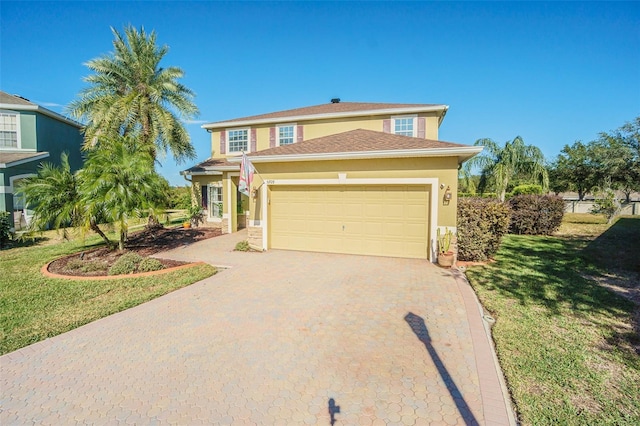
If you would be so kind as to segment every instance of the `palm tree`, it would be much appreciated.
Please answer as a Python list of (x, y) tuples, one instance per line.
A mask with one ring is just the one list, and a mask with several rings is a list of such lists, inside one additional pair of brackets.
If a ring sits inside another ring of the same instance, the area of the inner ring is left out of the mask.
[(100, 235), (107, 245), (111, 247), (112, 243), (100, 228), (98, 224), (102, 215), (97, 212), (92, 216), (87, 215), (87, 211), (79, 191), (78, 176), (71, 173), (67, 153), (62, 153), (60, 165), (56, 166), (50, 163), (43, 163), (38, 171), (37, 176), (26, 178), (20, 182), (18, 192), (24, 194), (28, 207), (35, 212), (29, 226), (32, 230), (63, 229), (63, 238), (68, 238), (67, 227), (74, 226), (85, 226)]
[(507, 141), (503, 148), (489, 138), (476, 140), (475, 145), (485, 147), (482, 153), (469, 160), (465, 165), (466, 173), (470, 174), (473, 169), (480, 168), (480, 190), (484, 189), (490, 184), (494, 185), (500, 200), (504, 201), (509, 184), (516, 177), (526, 177), (542, 185), (543, 190), (547, 191), (549, 183), (548, 173), (545, 164), (544, 156), (538, 147), (531, 145), (526, 145), (521, 137), (517, 136), (513, 141)]
[(86, 209), (86, 217), (95, 217), (101, 214), (108, 222), (116, 224), (119, 231), (119, 249), (123, 250), (127, 236), (129, 218), (139, 217), (150, 212), (157, 213), (160, 205), (165, 205), (168, 183), (154, 171), (151, 147), (141, 145), (133, 135), (125, 137), (100, 138), (100, 148), (89, 152), (84, 168), (78, 172), (79, 187), (82, 203)]
[(86, 62), (86, 66), (95, 73), (83, 79), (91, 85), (81, 91), (78, 98), (68, 108), (71, 115), (80, 120), (85, 119), (85, 149), (91, 149), (99, 143), (101, 136), (137, 134), (144, 146), (153, 146), (152, 155), (154, 161), (158, 153), (165, 155), (169, 149), (178, 162), (195, 157), (195, 150), (191, 144), (189, 135), (181, 121), (195, 117), (199, 112), (193, 101), (194, 93), (177, 81), (185, 75), (179, 67), (160, 68), (159, 64), (168, 51), (168, 46), (157, 47), (155, 30), (148, 34), (141, 27), (140, 31), (129, 24), (124, 31), (124, 36), (112, 27), (114, 52)]
[(34, 211), (34, 215), (29, 225), (31, 229), (42, 230), (49, 228), (58, 229), (62, 228), (64, 238), (68, 237), (66, 227), (77, 225), (80, 219), (81, 211), (79, 204), (79, 196), (77, 190), (76, 179), (70, 168), (67, 153), (62, 152), (60, 162), (60, 167), (47, 162), (40, 165), (37, 176), (26, 178), (21, 181), (18, 188), (18, 193), (23, 194), (26, 200), (27, 206)]

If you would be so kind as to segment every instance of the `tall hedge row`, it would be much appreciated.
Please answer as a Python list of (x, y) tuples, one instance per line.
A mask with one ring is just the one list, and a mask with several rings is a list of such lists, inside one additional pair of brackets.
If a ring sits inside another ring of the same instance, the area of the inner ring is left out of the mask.
[(457, 239), (458, 249), (458, 259), (468, 261), (484, 261), (496, 254), (502, 238), (509, 228), (511, 211), (509, 205), (494, 199), (476, 198), (458, 198), (458, 207)]
[(520, 195), (510, 199), (509, 202), (512, 212), (509, 232), (515, 234), (540, 235), (550, 235), (558, 229), (562, 221), (565, 207), (564, 201), (561, 197), (550, 195)]

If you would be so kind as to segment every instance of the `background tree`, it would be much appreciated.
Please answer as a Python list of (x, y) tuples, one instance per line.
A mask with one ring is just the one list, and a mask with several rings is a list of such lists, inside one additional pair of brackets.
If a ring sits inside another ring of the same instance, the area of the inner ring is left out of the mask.
[(129, 219), (147, 214), (151, 211), (155, 216), (167, 202), (168, 183), (154, 170), (152, 153), (148, 146), (141, 146), (141, 142), (133, 136), (124, 137), (119, 136), (100, 139), (100, 148), (89, 152), (84, 168), (78, 172), (79, 188), (82, 202), (86, 209), (88, 218), (100, 214), (104, 215), (107, 221), (116, 225), (119, 232), (119, 250), (124, 249), (127, 237)]
[[(534, 146), (525, 144), (521, 137), (517, 136), (513, 141), (507, 141), (503, 148), (490, 139), (478, 139), (474, 145), (486, 147), (482, 152), (465, 163), (466, 172), (470, 175), (472, 170), (476, 168), (480, 168), (480, 180), (478, 189), (482, 192), (490, 185), (494, 186), (500, 200), (504, 201), (508, 187), (515, 178), (519, 178), (520, 183), (536, 183), (541, 185), (546, 192), (548, 188), (549, 180), (544, 158), (540, 149)], [(526, 178), (527, 182), (523, 182)]]
[(168, 51), (168, 46), (157, 47), (155, 30), (148, 34), (141, 27), (140, 31), (129, 24), (124, 31), (124, 36), (111, 27), (115, 38), (113, 42), (114, 51), (102, 57), (88, 61), (85, 65), (94, 73), (83, 80), (91, 85), (80, 92), (79, 98), (70, 104), (69, 113), (76, 118), (86, 120), (85, 133), (85, 149), (91, 149), (100, 143), (100, 136), (106, 136), (138, 134), (141, 146), (151, 146), (152, 159), (156, 159), (158, 153), (164, 155), (169, 149), (178, 162), (195, 157), (195, 150), (191, 144), (189, 135), (181, 120), (194, 118), (199, 112), (193, 101), (194, 93), (177, 81), (185, 75), (183, 71), (176, 67), (161, 68), (159, 64)]
[(599, 138), (594, 144), (596, 152), (595, 157), (599, 165), (599, 177), (601, 181), (610, 180), (612, 188), (621, 190), (625, 193), (627, 202), (629, 202), (631, 193), (635, 191), (640, 191), (640, 117), (636, 117), (636, 119), (609, 133), (601, 132)]
[(592, 143), (585, 145), (580, 141), (576, 141), (572, 146), (565, 145), (558, 156), (555, 162), (551, 165), (550, 180), (552, 189), (557, 192), (569, 190), (577, 192), (580, 201), (584, 200), (584, 196), (596, 186), (598, 182), (598, 168), (594, 160), (595, 149)]

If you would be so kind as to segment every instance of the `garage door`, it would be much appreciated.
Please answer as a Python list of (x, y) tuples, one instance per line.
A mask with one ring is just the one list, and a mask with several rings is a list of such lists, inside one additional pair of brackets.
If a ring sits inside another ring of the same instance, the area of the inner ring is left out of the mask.
[(272, 186), (270, 198), (269, 243), (270, 248), (340, 253), (419, 258), (427, 258), (428, 246), (429, 187), (425, 185), (370, 185), (356, 186), (346, 185), (342, 186)]

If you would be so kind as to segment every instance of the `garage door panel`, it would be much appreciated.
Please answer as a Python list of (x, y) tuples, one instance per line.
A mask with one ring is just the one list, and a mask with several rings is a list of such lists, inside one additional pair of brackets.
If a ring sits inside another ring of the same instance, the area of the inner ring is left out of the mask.
[(356, 254), (423, 258), (427, 257), (429, 193), (427, 186), (401, 185), (360, 185), (356, 186), (271, 186), (269, 234), (270, 247), (274, 248)]

